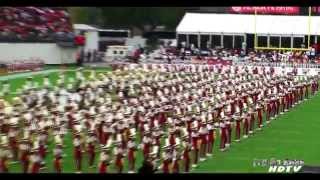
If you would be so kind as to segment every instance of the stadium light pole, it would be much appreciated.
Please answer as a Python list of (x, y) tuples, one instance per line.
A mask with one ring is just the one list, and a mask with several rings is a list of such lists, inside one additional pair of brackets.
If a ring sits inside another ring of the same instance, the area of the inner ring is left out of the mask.
[(255, 8), (254, 23), (254, 48), (256, 51), (257, 43), (257, 36), (256, 27), (256, 23), (257, 9)]
[(310, 41), (311, 27), (311, 6), (309, 6), (309, 10), (308, 23), (308, 32), (309, 30), (308, 35), (308, 45), (307, 49), (311, 48), (310, 47)]

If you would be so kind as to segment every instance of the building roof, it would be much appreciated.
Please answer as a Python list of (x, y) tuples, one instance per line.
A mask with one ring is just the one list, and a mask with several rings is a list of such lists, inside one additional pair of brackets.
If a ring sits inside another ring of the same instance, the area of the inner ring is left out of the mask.
[(79, 30), (86, 30), (89, 31), (87, 30), (96, 31), (100, 30), (96, 28), (95, 27), (84, 24), (75, 24), (73, 25), (74, 29)]
[[(186, 13), (182, 20), (179, 24), (176, 29), (177, 33), (182, 34), (205, 34), (210, 33), (215, 34), (247, 34), (245, 33), (253, 34), (256, 32), (257, 34), (266, 35), (268, 34), (273, 35), (289, 35), (300, 36), (309, 34), (309, 17), (307, 16), (296, 16), (274, 15), (256, 15), (256, 26), (255, 23), (255, 15), (231, 14), (200, 13)], [(316, 35), (320, 34), (320, 16), (312, 16), (311, 19), (310, 33), (313, 35)]]

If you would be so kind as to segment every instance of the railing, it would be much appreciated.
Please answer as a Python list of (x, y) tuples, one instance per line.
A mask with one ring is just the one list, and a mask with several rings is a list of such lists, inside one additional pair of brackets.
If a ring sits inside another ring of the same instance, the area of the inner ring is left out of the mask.
[(274, 62), (275, 63), (269, 62), (270, 63), (264, 62), (247, 62), (235, 61), (234, 60), (233, 65), (251, 66), (260, 66), (277, 67), (286, 67), (307, 68), (320, 68), (320, 64), (315, 64), (307, 63), (303, 64), (287, 63), (281, 63), (283, 62), (278, 63)]

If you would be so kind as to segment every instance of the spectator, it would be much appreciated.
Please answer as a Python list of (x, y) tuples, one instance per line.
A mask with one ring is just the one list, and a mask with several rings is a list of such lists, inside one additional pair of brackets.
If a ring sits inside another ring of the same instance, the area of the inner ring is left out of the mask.
[(97, 60), (97, 56), (98, 54), (96, 49), (94, 49), (93, 54), (93, 62), (96, 62)]
[(91, 50), (89, 49), (86, 56), (87, 60), (87, 62), (90, 62), (91, 60), (91, 55), (92, 57)]

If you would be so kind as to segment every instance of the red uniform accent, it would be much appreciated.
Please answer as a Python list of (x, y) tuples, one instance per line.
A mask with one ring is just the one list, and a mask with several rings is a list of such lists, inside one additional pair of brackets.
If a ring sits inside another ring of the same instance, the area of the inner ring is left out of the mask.
[(6, 164), (7, 159), (8, 158), (4, 157), (0, 159), (0, 173), (8, 173), (9, 172), (8, 168)]
[(150, 151), (150, 144), (148, 143), (146, 144), (144, 144), (143, 153), (145, 158), (146, 157), (147, 157)]
[(56, 173), (61, 173), (62, 172), (61, 159), (60, 161), (61, 158), (60, 157), (56, 157), (54, 161), (54, 168)]
[(242, 121), (238, 120), (236, 122), (236, 140), (240, 140), (241, 130), (241, 122)]
[(245, 128), (243, 130), (245, 135), (248, 135), (249, 127), (249, 120), (246, 116), (246, 118), (244, 118), (244, 124), (243, 128)]
[(23, 167), (23, 173), (27, 173), (28, 172), (29, 162), (29, 153), (26, 151), (22, 153), (21, 159), (21, 163)]
[(220, 149), (224, 149), (225, 147), (225, 145), (227, 141), (227, 128), (226, 127), (222, 127), (221, 129), (221, 133), (220, 138), (221, 136), (220, 145)]
[(232, 136), (231, 138), (232, 132), (231, 124), (226, 124), (226, 128), (227, 134), (225, 135), (227, 135), (226, 139), (226, 143), (230, 144), (231, 142), (231, 140)]
[(118, 154), (117, 156), (116, 154), (116, 159), (115, 164), (118, 169), (118, 172), (121, 173), (123, 169), (123, 165), (122, 158), (123, 158), (122, 154)]
[(99, 173), (107, 173), (107, 163), (105, 162), (101, 162), (99, 165)]
[(95, 158), (95, 147), (93, 143), (89, 143), (88, 145), (88, 149), (89, 161), (89, 166), (93, 166)]
[(254, 123), (255, 125), (254, 121), (255, 123), (255, 118), (254, 113), (251, 113), (250, 116), (250, 131), (253, 131), (254, 129)]
[(103, 132), (102, 134), (101, 143), (105, 145), (109, 139), (110, 137), (110, 133), (108, 132)]
[(170, 146), (172, 146), (176, 144), (175, 138), (174, 134), (170, 134), (169, 138), (169, 142)]
[(179, 173), (179, 160), (175, 160), (173, 163), (172, 172), (173, 173)]
[(269, 121), (270, 121), (271, 111), (271, 103), (268, 103), (267, 105), (267, 109), (266, 120)]
[(45, 144), (40, 144), (39, 147), (39, 153), (41, 158), (44, 159), (46, 155), (46, 149), (44, 145)]
[(164, 160), (163, 163), (163, 168), (162, 166), (163, 173), (169, 173), (169, 167), (170, 161), (168, 160)]
[(13, 154), (13, 156), (14, 160), (18, 160), (18, 144), (16, 138), (17, 137), (9, 137), (9, 145), (12, 150)]
[(257, 110), (258, 114), (258, 126), (261, 127), (262, 123), (262, 108), (258, 108)]
[(33, 162), (31, 169), (31, 173), (39, 173), (40, 169), (40, 162), (35, 162), (34, 164)]
[(186, 147), (183, 152), (184, 167), (184, 171), (187, 172), (189, 172), (190, 168), (190, 160), (189, 151), (190, 151), (188, 147)]
[(74, 151), (74, 155), (76, 163), (76, 167), (78, 171), (81, 171), (82, 154), (80, 146), (76, 147), (75, 147)]

